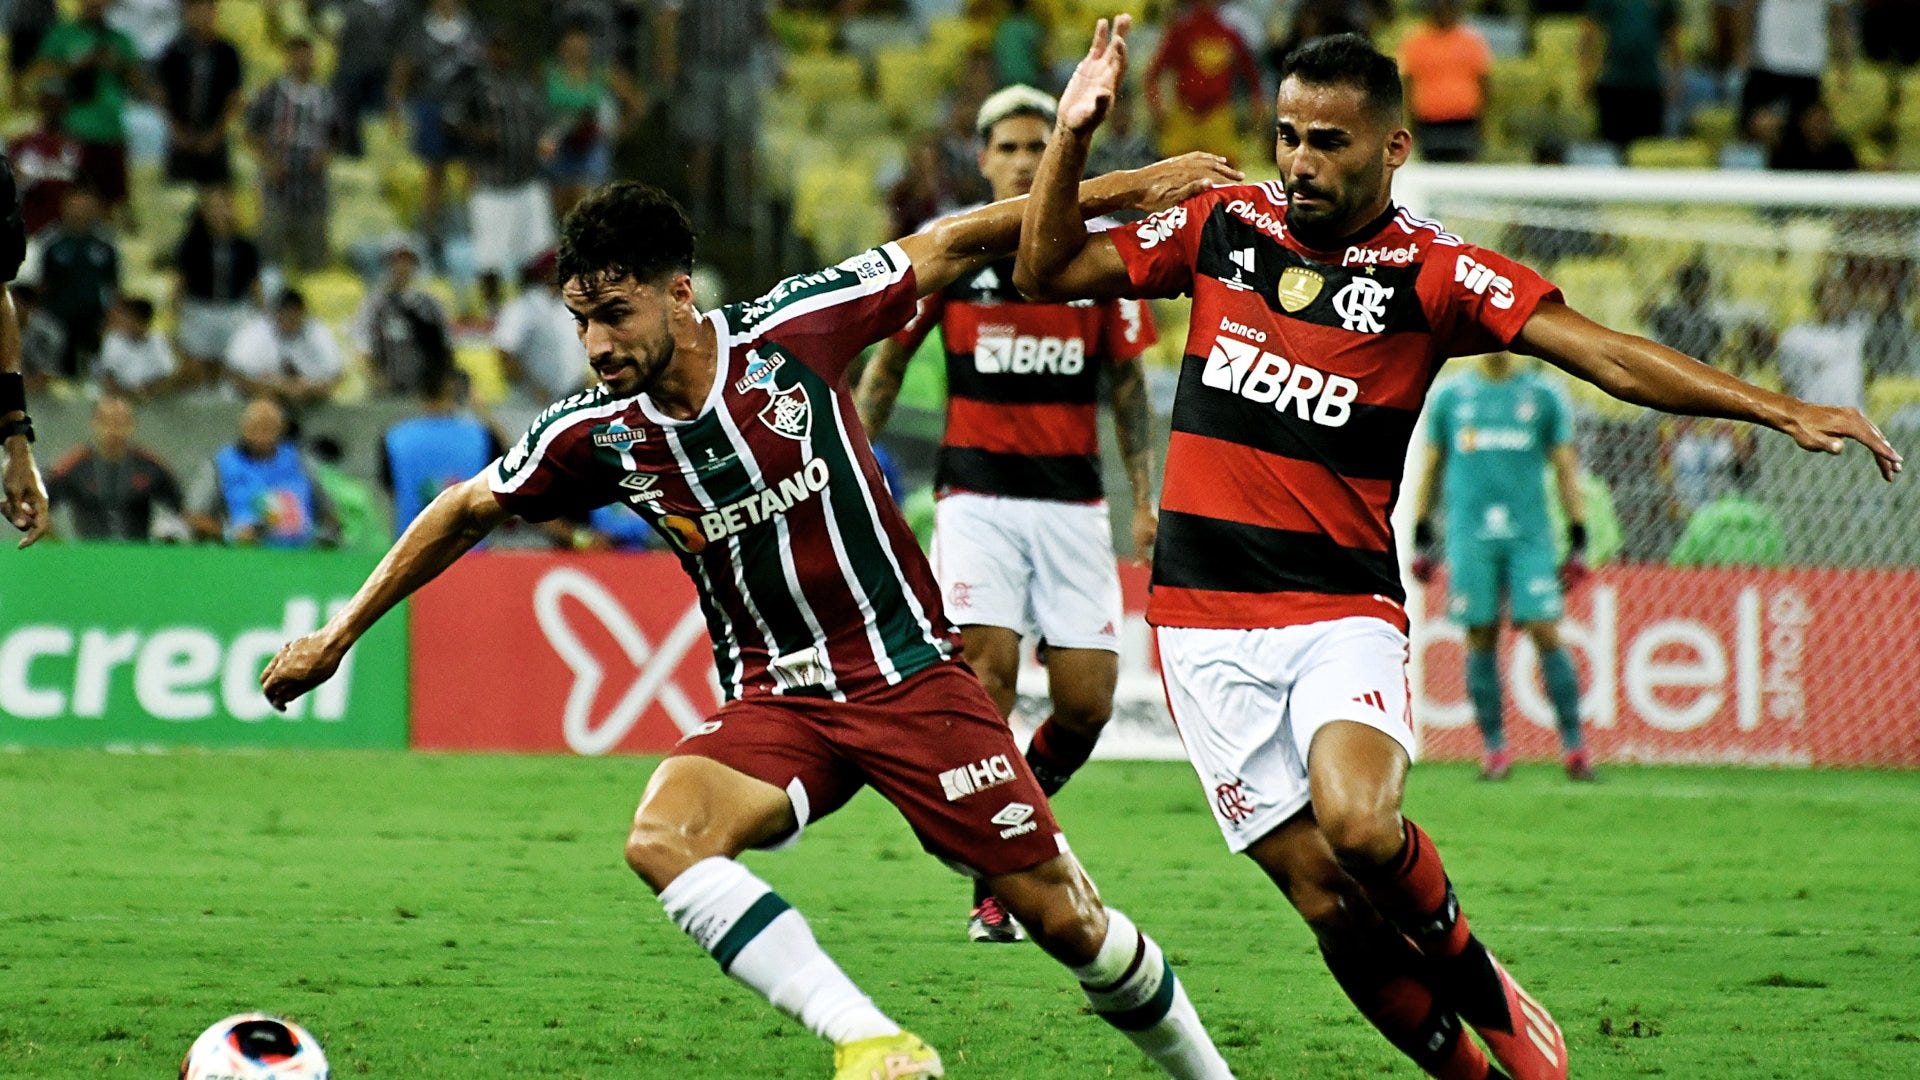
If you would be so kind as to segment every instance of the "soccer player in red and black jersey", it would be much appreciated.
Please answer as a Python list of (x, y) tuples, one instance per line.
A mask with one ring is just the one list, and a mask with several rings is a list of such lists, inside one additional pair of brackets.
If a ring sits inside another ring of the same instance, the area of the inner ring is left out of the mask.
[[(1889, 481), (1902, 461), (1863, 414), (1758, 389), (1658, 344), (1591, 323), (1535, 272), (1394, 207), (1389, 182), (1410, 151), (1396, 64), (1353, 34), (1312, 41), (1288, 57), (1277, 96), (1275, 154), (1282, 182), (1212, 189), (1128, 229), (1090, 236), (1072, 209), (1072, 185), (1125, 69), (1124, 15), (1110, 34), (1105, 20), (1068, 87), (1023, 223), (1016, 283), (1036, 299), (1192, 294), (1193, 314), (1173, 415), (1150, 603), (1172, 712), (1230, 847), (1253, 858), (1313, 927), (1333, 975), (1368, 1019), (1430, 1075), (1456, 1080), (1565, 1078), (1568, 1050), (1558, 1026), (1473, 937), (1431, 839), (1401, 814), (1403, 784), (1414, 749), (1405, 676), (1407, 619), (1389, 518), (1416, 417), (1436, 371), (1447, 357), (1506, 348), (1537, 355), (1624, 400), (1675, 412), (1748, 420), (1785, 432), (1806, 449), (1838, 454), (1848, 438), (1866, 445)], [(1463, 1035), (1462, 1020), (1477, 1030), (1497, 1064)]]
[[(1095, 1011), (1174, 1077), (1209, 1080), (1232, 1077), (1157, 945), (1102, 901), (1071, 853), (997, 709), (965, 666), (926, 561), (891, 499), (852, 406), (847, 367), (865, 346), (903, 327), (918, 299), (1012, 251), (1020, 223), (1020, 203), (996, 203), (816, 272), (787, 278), (758, 300), (699, 312), (691, 288), (694, 235), (683, 211), (657, 189), (625, 181), (599, 189), (568, 213), (556, 273), (600, 385), (551, 405), (512, 449), (477, 476), (447, 489), (417, 517), (352, 600), (319, 631), (287, 645), (261, 676), (265, 696), (279, 708), (330, 676), (365, 629), (512, 515), (540, 522), (624, 501), (670, 542), (698, 589), (727, 703), (683, 740), (651, 776), (626, 844), (627, 863), (657, 894), (668, 915), (732, 976), (836, 1046), (836, 1080), (942, 1076), (939, 1055), (883, 1014), (818, 945), (804, 918), (735, 857), (748, 848), (781, 845), (870, 785), (895, 804), (929, 851), (984, 878), (1045, 950), (1075, 972)], [(1230, 175), (1217, 159), (1198, 156), (1088, 182), (1090, 213), (1165, 207)]]
[[(965, 656), (1004, 717), (1014, 709), (1023, 635), (1043, 641), (1052, 711), (1031, 739), (1025, 758), (1050, 799), (1086, 761), (1111, 713), (1118, 672), (1118, 631), (1123, 609), (1098, 461), (1097, 402), (1104, 369), (1109, 370), (1116, 435), (1132, 488), (1132, 541), (1141, 558), (1152, 550), (1155, 529), (1147, 391), (1139, 355), (1157, 339), (1146, 305), (1133, 300), (1039, 304), (1025, 302), (1013, 287), (1013, 259), (1008, 256), (926, 297), (910, 326), (881, 344), (860, 377), (855, 400), (870, 437), (884, 429), (912, 353), (936, 327), (944, 327), (948, 410), (934, 478), (938, 497), (931, 562), (949, 612), (961, 628)], [(988, 97), (977, 114), (980, 168), (996, 201), (1027, 195), (1056, 115), (1054, 98), (1029, 86), (1010, 86)], [(967, 931), (974, 942), (1020, 941), (1019, 927), (978, 881)]]

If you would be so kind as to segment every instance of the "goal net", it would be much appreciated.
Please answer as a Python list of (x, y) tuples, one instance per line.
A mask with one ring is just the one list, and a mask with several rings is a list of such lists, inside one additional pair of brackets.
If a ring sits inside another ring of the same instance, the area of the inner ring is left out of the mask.
[[(1598, 574), (1570, 597), (1563, 629), (1580, 670), (1589, 740), (1603, 759), (1920, 766), (1920, 495), (1909, 476), (1887, 485), (1858, 446), (1838, 458), (1801, 452), (1785, 435), (1725, 422), (1682, 419), (1624, 405), (1575, 380), (1563, 380), (1574, 407)], [(1496, 248), (1535, 267), (1562, 288), (1570, 304), (1604, 324), (1659, 340), (1750, 381), (1817, 401), (1861, 405), (1903, 452), (1920, 451), (1920, 279), (1920, 179), (1747, 173), (1420, 167), (1407, 169), (1395, 184), (1400, 200), (1470, 242)], [(1413, 685), (1424, 750), (1432, 758), (1477, 755), (1481, 744), (1464, 694), (1462, 630), (1445, 618), (1444, 581), (1416, 597)], [(1557, 743), (1531, 643), (1508, 635), (1501, 646), (1509, 734), (1519, 754), (1553, 754)]]

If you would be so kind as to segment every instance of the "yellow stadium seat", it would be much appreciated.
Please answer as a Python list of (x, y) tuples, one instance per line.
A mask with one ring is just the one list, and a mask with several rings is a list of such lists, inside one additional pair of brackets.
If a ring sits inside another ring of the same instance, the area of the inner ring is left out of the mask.
[(1715, 167), (1714, 148), (1704, 140), (1693, 138), (1653, 138), (1636, 140), (1628, 146), (1626, 156), (1627, 165), (1638, 168), (1705, 169)]
[(1716, 148), (1735, 139), (1737, 124), (1737, 112), (1732, 106), (1717, 105), (1703, 107), (1695, 111), (1691, 120), (1693, 134)]
[(819, 118), (819, 129), (823, 135), (850, 145), (865, 139), (890, 135), (891, 127), (888, 109), (881, 102), (859, 97), (851, 97), (823, 102)]
[(1563, 259), (1556, 265), (1549, 276), (1565, 293), (1568, 303), (1603, 324), (1635, 332), (1642, 322), (1642, 309), (1653, 283), (1646, 280), (1645, 271), (1627, 259), (1609, 256), (1575, 256)]
[(1920, 377), (1906, 376), (1889, 376), (1876, 379), (1867, 389), (1867, 410), (1870, 416), (1883, 419), (1903, 409), (1920, 407)]
[(858, 60), (850, 56), (830, 55), (799, 55), (787, 57), (782, 83), (791, 95), (807, 103), (816, 104), (864, 95), (864, 74)]
[(1843, 88), (1841, 75), (1830, 71), (1823, 81), (1823, 94), (1832, 111), (1836, 129), (1851, 138), (1857, 138), (1874, 132), (1886, 123), (1892, 107), (1892, 80), (1885, 69), (1869, 64), (1855, 63), (1847, 74)]
[(873, 57), (877, 98), (891, 111), (895, 124), (907, 128), (917, 118), (923, 106), (948, 88), (955, 72), (948, 70), (937, 70), (926, 58), (922, 48), (915, 46), (894, 46), (878, 50)]
[(1563, 65), (1578, 70), (1580, 40), (1582, 32), (1581, 16), (1558, 15), (1541, 17), (1535, 21), (1533, 56), (1551, 68), (1559, 68)]
[(834, 20), (827, 15), (786, 9), (780, 5), (769, 15), (769, 22), (775, 36), (790, 53), (803, 54), (823, 54), (832, 51), (835, 34)]
[(878, 203), (873, 188), (872, 175), (869, 171), (837, 161), (828, 160), (805, 166), (795, 175), (794, 222), (796, 230), (803, 236), (812, 237), (835, 208), (855, 202)]
[(455, 347), (454, 364), (471, 378), (474, 392), (483, 403), (494, 404), (505, 400), (508, 393), (509, 383), (497, 350), (490, 345), (479, 343), (467, 343)]
[(345, 326), (357, 311), (366, 291), (357, 275), (341, 270), (324, 270), (306, 275), (299, 283), (310, 313), (315, 317), (337, 328)]
[(1820, 268), (1818, 260), (1805, 256), (1776, 257), (1757, 253), (1718, 268), (1729, 300), (1764, 312), (1769, 323), (1777, 330), (1804, 318), (1813, 310), (1813, 286)]

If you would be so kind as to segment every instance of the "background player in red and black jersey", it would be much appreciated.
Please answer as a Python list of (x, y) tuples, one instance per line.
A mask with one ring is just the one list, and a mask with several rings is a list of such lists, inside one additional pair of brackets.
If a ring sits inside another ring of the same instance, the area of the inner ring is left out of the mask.
[(17, 274), (25, 252), (25, 230), (11, 166), (4, 154), (0, 154), (0, 471), (0, 515), (26, 534), (17, 546), (26, 548), (46, 532), (50, 524), (47, 496), (31, 450), (33, 431), (26, 409), (24, 378), (21, 372), (21, 344), (19, 324), (8, 287)]
[[(914, 322), (879, 346), (860, 378), (855, 400), (870, 437), (885, 428), (911, 355), (937, 326), (944, 329), (948, 399), (934, 482), (939, 496), (931, 562), (949, 612), (962, 629), (964, 655), (1004, 717), (1014, 711), (1023, 635), (1042, 640), (1052, 710), (1025, 751), (1027, 760), (1050, 799), (1086, 761), (1111, 715), (1118, 672), (1117, 654), (1121, 599), (1098, 463), (1097, 405), (1103, 370), (1109, 372), (1116, 436), (1131, 484), (1133, 550), (1144, 559), (1155, 538), (1148, 398), (1139, 355), (1157, 339), (1146, 305), (1134, 300), (1041, 304), (1026, 302), (1013, 287), (1013, 259), (997, 260), (922, 300)], [(1054, 98), (1029, 86), (1010, 86), (983, 101), (976, 119), (980, 169), (996, 201), (1028, 195), (1056, 113)], [(978, 882), (967, 931), (975, 942), (1016, 942), (1020, 928)]]
[[(1889, 481), (1902, 460), (1863, 414), (1759, 389), (1651, 341), (1605, 328), (1576, 313), (1540, 275), (1392, 207), (1390, 178), (1411, 152), (1396, 64), (1353, 34), (1321, 39), (1289, 55), (1277, 97), (1275, 154), (1285, 191), (1265, 185), (1209, 191), (1118, 236), (1089, 233), (1071, 210), (1072, 183), (1125, 70), (1124, 15), (1110, 35), (1104, 19), (1068, 90), (1024, 220), (1016, 274), (1022, 291), (1042, 299), (1193, 294), (1195, 311), (1176, 405), (1150, 607), (1175, 716), (1231, 847), (1252, 856), (1313, 927), (1334, 976), (1367, 1018), (1430, 1074), (1454, 1080), (1566, 1078), (1566, 1044), (1556, 1024), (1472, 935), (1430, 838), (1400, 813), (1413, 739), (1407, 720), (1405, 616), (1388, 518), (1420, 400), (1445, 358), (1502, 347), (1539, 356), (1623, 400), (1675, 412), (1744, 420), (1784, 431), (1806, 449), (1838, 454), (1849, 438), (1866, 445)], [(1475, 1027), (1499, 1065), (1462, 1036), (1461, 1020)], [(1221, 748), (1239, 755), (1223, 778)]]

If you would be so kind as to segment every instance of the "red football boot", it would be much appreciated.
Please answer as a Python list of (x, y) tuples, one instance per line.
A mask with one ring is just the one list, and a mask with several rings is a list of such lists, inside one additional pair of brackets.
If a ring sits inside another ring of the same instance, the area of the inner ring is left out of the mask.
[(1488, 952), (1487, 956), (1502, 983), (1512, 1030), (1502, 1030), (1492, 1024), (1482, 1025), (1478, 1018), (1468, 1018), (1492, 1055), (1513, 1080), (1568, 1080), (1568, 1055), (1564, 1037), (1559, 1027), (1547, 1010), (1530, 996)]

